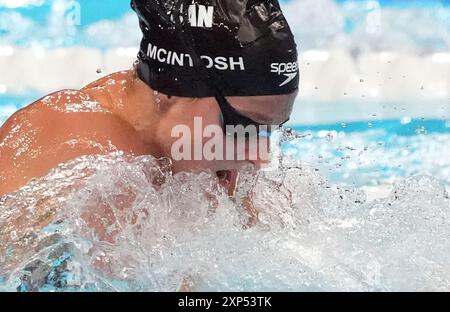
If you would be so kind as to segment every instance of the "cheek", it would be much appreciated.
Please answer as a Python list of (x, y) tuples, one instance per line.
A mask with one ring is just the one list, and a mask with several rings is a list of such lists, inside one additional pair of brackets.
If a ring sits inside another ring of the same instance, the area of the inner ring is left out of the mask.
[(201, 120), (203, 127), (205, 127), (211, 125), (221, 126), (222, 125), (221, 118), (221, 113), (217, 106), (218, 105), (204, 105), (203, 107), (196, 109), (190, 117), (191, 123), (193, 123), (193, 120)]
[(203, 146), (212, 140), (216, 142), (220, 141), (224, 142), (225, 138), (223, 131), (222, 122), (220, 112), (215, 106), (208, 106), (197, 112), (192, 116), (189, 121), (191, 130), (193, 135), (192, 139), (196, 142), (202, 142)]
[[(266, 148), (263, 148), (261, 153), (260, 145), (267, 145), (268, 138), (263, 137), (256, 139), (256, 151), (255, 156), (249, 158), (249, 151), (252, 147), (244, 139), (244, 150), (238, 151), (237, 141), (231, 136), (225, 136), (220, 118), (220, 110), (204, 106), (203, 110), (184, 112), (184, 114), (180, 114), (175, 118), (168, 118), (161, 122), (160, 128), (158, 136), (163, 143), (162, 145), (163, 155), (173, 158), (172, 151), (172, 147), (182, 141), (189, 145), (190, 153), (190, 158), (177, 161), (174, 161), (174, 171), (186, 171), (198, 169), (203, 169), (216, 171), (238, 169), (244, 164), (250, 161), (256, 163), (264, 162), (261, 158), (268, 158)], [(215, 155), (214, 150), (210, 149), (216, 144), (220, 145), (222, 149), (222, 160), (207, 160), (205, 157), (205, 152), (211, 152)], [(195, 160), (195, 153), (201, 156), (201, 160)], [(226, 148), (232, 149), (231, 153)], [(242, 157), (237, 157), (239, 153)]]
[(221, 142), (225, 147), (225, 140), (219, 114), (213, 112), (206, 112), (202, 114), (198, 113), (189, 115), (177, 116), (180, 118), (167, 118), (160, 123), (157, 132), (157, 137), (160, 144), (163, 155), (172, 157), (172, 147), (175, 145), (179, 146), (183, 142), (183, 146), (188, 146), (192, 153), (191, 159), (194, 159), (194, 154), (195, 152), (203, 154), (203, 148), (210, 146), (214, 142)]

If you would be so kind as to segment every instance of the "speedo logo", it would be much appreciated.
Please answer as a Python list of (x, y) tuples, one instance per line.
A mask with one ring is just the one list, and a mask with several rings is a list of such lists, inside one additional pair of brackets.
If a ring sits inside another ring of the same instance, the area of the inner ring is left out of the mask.
[[(161, 63), (164, 63), (169, 65), (185, 67), (187, 66), (194, 67), (193, 59), (191, 55), (186, 53), (181, 53), (165, 49), (149, 43), (147, 52), (147, 56), (151, 59), (155, 60)], [(244, 57), (235, 57), (215, 56), (201, 55), (200, 57), (204, 63), (206, 68), (209, 69), (214, 68), (218, 70), (224, 71), (229, 70), (234, 71), (238, 70), (243, 71), (245, 70)]]
[(271, 71), (272, 73), (276, 73), (279, 75), (284, 75), (287, 79), (282, 82), (279, 86), (281, 87), (288, 84), (296, 78), (298, 74), (298, 62), (291, 62), (287, 63), (272, 63), (271, 66)]

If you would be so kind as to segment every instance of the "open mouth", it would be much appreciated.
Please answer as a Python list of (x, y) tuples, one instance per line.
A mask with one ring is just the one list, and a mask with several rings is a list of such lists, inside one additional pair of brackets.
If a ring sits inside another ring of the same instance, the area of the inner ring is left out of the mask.
[(223, 170), (217, 172), (217, 176), (219, 180), (219, 184), (226, 189), (227, 189), (229, 196), (231, 196), (235, 194), (239, 174), (237, 170)]

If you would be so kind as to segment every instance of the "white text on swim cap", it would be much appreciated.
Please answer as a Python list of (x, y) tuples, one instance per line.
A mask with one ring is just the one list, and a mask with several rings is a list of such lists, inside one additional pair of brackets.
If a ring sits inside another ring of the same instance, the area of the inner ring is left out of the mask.
[[(173, 51), (158, 47), (149, 43), (147, 53), (148, 57), (157, 61), (163, 63), (175, 66), (179, 66), (183, 67), (187, 66), (194, 67), (192, 56), (186, 53), (181, 53)], [(215, 69), (224, 71), (229, 70), (233, 71), (238, 70), (244, 71), (245, 69), (244, 57), (234, 57), (216, 56), (214, 57), (206, 55), (199, 56), (204, 62), (206, 68), (210, 69), (214, 67)]]
[(189, 8), (188, 14), (191, 27), (199, 27), (212, 28), (213, 26), (214, 7), (212, 6), (196, 5), (190, 5)]
[[(209, 6), (194, 4), (188, 6), (188, 13), (189, 23), (191, 27), (212, 28), (214, 23), (214, 6)], [(178, 18), (180, 23), (184, 23), (184, 17), (183, 13), (185, 5), (181, 4)], [(170, 17), (172, 22), (176, 22), (176, 17), (172, 14)]]

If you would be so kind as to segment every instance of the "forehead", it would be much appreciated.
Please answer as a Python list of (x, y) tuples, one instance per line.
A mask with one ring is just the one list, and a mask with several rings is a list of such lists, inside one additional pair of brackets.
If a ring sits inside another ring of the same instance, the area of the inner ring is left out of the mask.
[(298, 92), (295, 93), (284, 95), (257, 96), (235, 97), (227, 97), (227, 99), (234, 108), (248, 117), (253, 119), (261, 123), (270, 124), (278, 124), (287, 120), (292, 112), (293, 105), (297, 96)]

